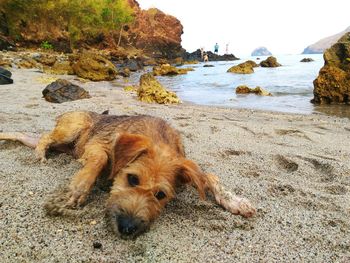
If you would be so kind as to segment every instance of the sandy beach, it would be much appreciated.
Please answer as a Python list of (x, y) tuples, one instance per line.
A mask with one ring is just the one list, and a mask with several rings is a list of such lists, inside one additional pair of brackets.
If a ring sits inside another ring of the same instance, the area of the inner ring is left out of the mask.
[[(32, 150), (18, 143), (0, 141), (0, 262), (345, 262), (350, 261), (350, 119), (317, 114), (304, 115), (225, 108), (208, 107), (185, 104), (168, 106), (142, 103), (136, 100), (135, 94), (123, 91), (123, 80), (111, 82), (80, 82), (73, 76), (62, 76), (89, 91), (93, 98), (60, 104), (54, 104), (44, 101), (41, 93), (47, 84), (43, 83), (43, 76), (50, 77), (35, 70), (12, 70), (15, 84), (0, 86), (0, 132), (18, 131), (40, 133), (52, 129), (58, 115), (67, 111), (82, 110), (101, 112), (109, 110), (111, 114), (148, 114), (164, 118), (181, 132), (188, 158), (198, 162), (204, 171), (217, 174), (226, 188), (236, 194), (249, 198), (257, 206), (257, 214), (254, 218), (248, 219), (233, 215), (216, 205), (211, 198), (201, 202), (194, 188), (186, 188), (167, 206), (164, 212), (147, 233), (134, 240), (121, 240), (107, 228), (104, 216), (105, 202), (109, 192), (104, 186), (96, 186), (87, 205), (70, 216), (52, 217), (46, 215), (42, 206), (51, 194), (61, 191), (81, 165), (67, 154), (50, 155), (47, 165), (37, 163)], [(102, 248), (93, 248), (94, 241), (102, 244)]]

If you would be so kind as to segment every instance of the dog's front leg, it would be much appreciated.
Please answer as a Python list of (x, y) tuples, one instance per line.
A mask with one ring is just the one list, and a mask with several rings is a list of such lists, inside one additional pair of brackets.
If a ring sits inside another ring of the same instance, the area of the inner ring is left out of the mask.
[(216, 202), (227, 210), (234, 214), (241, 215), (245, 217), (252, 217), (256, 212), (256, 210), (249, 200), (242, 197), (235, 196), (230, 192), (224, 189), (224, 188), (220, 183), (218, 177), (212, 174), (206, 174), (206, 185), (208, 189), (212, 192), (215, 198)]
[(69, 188), (70, 190), (66, 206), (72, 208), (82, 205), (85, 201), (93, 186), (97, 178), (100, 174), (103, 169), (107, 164), (108, 160), (108, 156), (104, 148), (100, 147), (95, 144), (86, 147), (84, 154), (81, 159), (85, 160), (84, 161), (84, 166), (73, 178), (70, 184)]

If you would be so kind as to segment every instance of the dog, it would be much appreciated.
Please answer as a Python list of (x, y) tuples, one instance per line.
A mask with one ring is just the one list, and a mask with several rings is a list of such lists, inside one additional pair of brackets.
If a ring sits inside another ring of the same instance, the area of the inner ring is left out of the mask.
[[(146, 115), (132, 116), (118, 116), (79, 111), (81, 112), (67, 112), (57, 118), (55, 128), (50, 132), (37, 137), (18, 132), (8, 133), (0, 133), (0, 140), (9, 140), (18, 141), (35, 149), (36, 156), (42, 163), (46, 163), (46, 154), (49, 149), (54, 149), (70, 153), (82, 163), (82, 167), (73, 177), (69, 185), (69, 190), (62, 206), (66, 209), (74, 209), (84, 204), (97, 179), (105, 168), (109, 168), (109, 178), (112, 182), (110, 195), (107, 201), (107, 211), (114, 230), (124, 239), (135, 238), (149, 229), (150, 225), (160, 214), (165, 205), (174, 198), (176, 187), (185, 184), (189, 184), (195, 187), (199, 194), (200, 198), (204, 199), (208, 191), (212, 193), (217, 203), (233, 214), (250, 217), (255, 214), (256, 210), (247, 199), (233, 195), (224, 189), (216, 175), (204, 173), (196, 163), (186, 158), (184, 149), (179, 132), (173, 128), (163, 119)], [(51, 214), (57, 213), (57, 208), (51, 208)]]

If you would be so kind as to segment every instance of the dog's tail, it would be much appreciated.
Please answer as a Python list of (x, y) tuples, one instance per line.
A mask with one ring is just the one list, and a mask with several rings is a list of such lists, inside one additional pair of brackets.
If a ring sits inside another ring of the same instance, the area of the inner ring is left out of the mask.
[(8, 133), (0, 133), (0, 141), (3, 140), (17, 141), (22, 143), (27, 146), (35, 149), (38, 144), (40, 137), (40, 135), (36, 134), (30, 134), (18, 132), (12, 132)]

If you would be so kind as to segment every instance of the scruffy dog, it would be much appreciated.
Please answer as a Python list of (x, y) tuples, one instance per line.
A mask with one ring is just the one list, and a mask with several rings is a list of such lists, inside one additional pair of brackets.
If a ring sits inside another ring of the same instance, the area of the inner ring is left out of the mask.
[(176, 185), (185, 184), (191, 184), (197, 189), (201, 198), (205, 198), (205, 191), (211, 191), (217, 203), (232, 213), (248, 217), (255, 215), (255, 209), (248, 200), (233, 195), (226, 191), (220, 184), (217, 176), (210, 174), (206, 174), (192, 161), (185, 158), (184, 150), (179, 133), (162, 119), (149, 116), (117, 116), (87, 112), (68, 112), (58, 117), (55, 128), (50, 132), (39, 137), (31, 136), (21, 133), (0, 133), (0, 140), (10, 140), (19, 141), (28, 146), (34, 148), (37, 156), (42, 162), (46, 161), (46, 152), (49, 148), (61, 150), (73, 154), (84, 166), (75, 174), (70, 183), (68, 195), (63, 206), (70, 209), (84, 204), (96, 180), (104, 168), (110, 168), (110, 179), (114, 181), (107, 204), (107, 208), (114, 230), (124, 238), (134, 238), (148, 229), (151, 222), (158, 217), (163, 207), (174, 197)]

